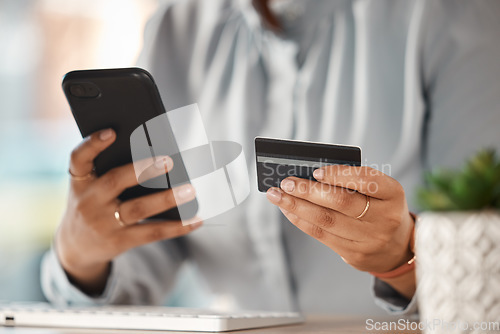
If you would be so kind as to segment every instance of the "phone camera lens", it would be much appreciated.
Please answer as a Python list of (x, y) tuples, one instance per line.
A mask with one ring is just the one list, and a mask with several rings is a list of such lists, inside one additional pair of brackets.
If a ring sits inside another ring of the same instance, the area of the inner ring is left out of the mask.
[(81, 97), (85, 96), (85, 90), (83, 86), (78, 84), (74, 84), (76, 85), (71, 85), (70, 90), (70, 91), (72, 95), (77, 97)]
[(95, 98), (99, 97), (100, 93), (101, 93), (99, 87), (98, 89), (97, 85), (91, 82), (80, 82), (82, 83), (77, 83), (70, 85), (70, 92), (74, 97), (83, 98)]

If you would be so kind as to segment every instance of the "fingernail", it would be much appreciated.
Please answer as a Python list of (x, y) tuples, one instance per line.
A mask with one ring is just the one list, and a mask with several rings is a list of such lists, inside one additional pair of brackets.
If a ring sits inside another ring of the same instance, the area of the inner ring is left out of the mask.
[(266, 194), (268, 199), (272, 202), (274, 202), (276, 203), (280, 201), (282, 196), (281, 197), (281, 192), (279, 191), (275, 188), (270, 188), (267, 192)]
[(295, 188), (295, 183), (293, 180), (287, 179), (283, 179), (281, 183), (281, 187), (284, 191), (289, 192), (293, 192)]
[(313, 175), (316, 180), (320, 180), (324, 178), (324, 175), (325, 173), (323, 169), (316, 169), (315, 171), (314, 169)]
[(113, 134), (113, 131), (111, 129), (107, 129), (102, 131), (101, 132), (99, 136), (100, 140), (105, 141), (111, 138)]
[(192, 197), (192, 196), (194, 193), (194, 189), (192, 185), (188, 184), (187, 184), (175, 189), (174, 190), (175, 198), (178, 199), (186, 199)]
[(157, 157), (155, 162), (154, 164), (157, 169), (164, 169), (171, 170), (173, 166), (173, 162), (171, 158), (167, 156), (162, 156), (164, 157)]

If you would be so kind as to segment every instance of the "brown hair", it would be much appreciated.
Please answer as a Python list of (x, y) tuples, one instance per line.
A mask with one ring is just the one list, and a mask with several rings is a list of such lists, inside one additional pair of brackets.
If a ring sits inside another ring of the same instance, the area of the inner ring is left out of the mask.
[(269, 28), (274, 31), (280, 31), (281, 29), (281, 25), (279, 21), (272, 11), (270, 9), (268, 4), (270, 0), (252, 0), (252, 3), (257, 12), (259, 13), (265, 25)]

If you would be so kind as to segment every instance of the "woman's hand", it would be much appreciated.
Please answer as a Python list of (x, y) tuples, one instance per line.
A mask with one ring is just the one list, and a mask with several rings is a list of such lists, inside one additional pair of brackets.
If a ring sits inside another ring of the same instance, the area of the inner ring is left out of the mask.
[[(130, 164), (115, 168), (98, 178), (93, 175), (93, 160), (115, 140), (115, 133), (108, 129), (93, 134), (86, 138), (71, 154), (70, 171), (72, 176), (67, 208), (55, 237), (55, 248), (61, 264), (71, 279), (85, 292), (95, 294), (102, 292), (107, 279), (110, 261), (118, 255), (132, 248), (156, 241), (178, 237), (186, 234), (199, 227), (201, 223), (185, 226), (179, 221), (165, 221), (142, 224), (135, 224), (144, 219), (195, 199), (195, 193), (192, 185), (185, 185), (127, 201), (121, 203), (117, 198), (125, 189), (138, 184), (133, 164)], [(172, 158), (164, 157), (156, 165), (146, 166), (142, 175), (146, 174), (150, 178), (164, 174), (173, 168)], [(114, 217), (117, 210), (120, 220)], [(184, 199), (181, 203), (175, 201), (180, 198)]]
[[(357, 167), (341, 165), (331, 165), (315, 170), (314, 176), (318, 182), (290, 176), (282, 181), (281, 188), (272, 188), (268, 190), (267, 197), (274, 204), (278, 206), (284, 214), (295, 226), (324, 244), (340, 255), (346, 263), (361, 271), (378, 272), (386, 272), (398, 267), (411, 259), (413, 255), (409, 247), (413, 232), (414, 223), (408, 209), (403, 188), (396, 180), (370, 167)], [(402, 287), (399, 279), (395, 288), (407, 297), (411, 297), (415, 289), (414, 275), (412, 272), (408, 282), (404, 282)], [(366, 209), (369, 200), (369, 208), (361, 218), (357, 219)]]

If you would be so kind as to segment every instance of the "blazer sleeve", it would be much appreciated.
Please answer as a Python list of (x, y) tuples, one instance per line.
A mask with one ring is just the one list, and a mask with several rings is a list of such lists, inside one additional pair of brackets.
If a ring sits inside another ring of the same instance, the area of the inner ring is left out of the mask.
[(424, 44), (423, 61), (424, 88), (427, 95), (428, 113), (427, 126), (424, 130), (425, 140), (424, 160), (426, 168), (443, 167), (457, 168), (461, 166), (466, 159), (482, 148), (500, 149), (500, 19), (500, 2), (495, 0), (473, 1), (461, 0), (457, 1), (429, 1), (429, 13), (434, 16)]

